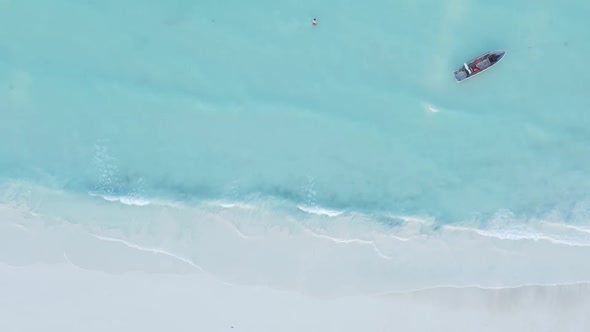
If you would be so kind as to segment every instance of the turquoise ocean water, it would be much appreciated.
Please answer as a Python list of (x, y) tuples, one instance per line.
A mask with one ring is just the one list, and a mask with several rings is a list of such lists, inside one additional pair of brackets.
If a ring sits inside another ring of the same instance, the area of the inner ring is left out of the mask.
[[(83, 227), (103, 239), (156, 247), (228, 279), (251, 275), (251, 280), (290, 279), (311, 256), (320, 257), (306, 265), (305, 281), (338, 272), (343, 285), (372, 283), (371, 291), (392, 289), (404, 280), (412, 287), (452, 284), (509, 285), (540, 282), (551, 283), (590, 280), (590, 265), (584, 260), (564, 262), (561, 258), (587, 255), (590, 244), (590, 68), (585, 65), (590, 49), (588, 40), (590, 5), (587, 1), (375, 1), (370, 2), (264, 1), (54, 1), (0, 0), (0, 205), (36, 218), (22, 223)], [(451, 73), (465, 61), (495, 48), (508, 52), (498, 65), (477, 77), (457, 85)], [(265, 270), (265, 266), (286, 264), (280, 277)], [(336, 249), (305, 242), (330, 238)], [(234, 236), (212, 227), (216, 223), (230, 225)], [(249, 241), (252, 234), (265, 238), (264, 242)]]

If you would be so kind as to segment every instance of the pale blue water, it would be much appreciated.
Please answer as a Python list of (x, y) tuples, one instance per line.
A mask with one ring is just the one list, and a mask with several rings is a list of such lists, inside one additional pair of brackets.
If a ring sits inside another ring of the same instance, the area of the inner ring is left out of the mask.
[[(496, 224), (518, 230), (518, 237), (546, 237), (589, 246), (590, 152), (590, 68), (587, 64), (590, 4), (586, 1), (493, 1), (322, 2), (303, 0), (281, 2), (207, 1), (0, 1), (0, 176), (4, 189), (3, 204), (18, 204), (25, 200), (36, 212), (67, 219), (54, 198), (42, 198), (44, 189), (95, 199), (91, 194), (141, 205), (163, 201), (194, 205), (212, 201), (237, 202), (271, 210), (279, 225), (284, 218), (307, 223), (307, 212), (333, 215), (326, 223), (337, 223), (339, 218), (356, 212), (394, 229), (408, 216), (433, 219), (434, 233), (439, 225), (459, 225), (494, 232)], [(452, 74), (462, 63), (486, 51), (502, 48), (508, 53), (498, 65), (478, 77), (457, 85)], [(539, 218), (578, 229), (565, 235), (531, 233)], [(91, 212), (85, 222), (70, 216), (69, 222), (129, 230), (124, 222), (114, 224), (109, 216), (93, 219)], [(310, 25), (313, 17), (318, 18), (318, 27)], [(72, 202), (62, 205), (74, 209)]]

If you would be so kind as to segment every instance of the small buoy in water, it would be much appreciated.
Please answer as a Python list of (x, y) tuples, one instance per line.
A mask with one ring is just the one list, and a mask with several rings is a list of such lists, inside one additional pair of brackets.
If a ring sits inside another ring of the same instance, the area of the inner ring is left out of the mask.
[(312, 25), (315, 26), (317, 25), (317, 22), (315, 18), (313, 18), (312, 21)]

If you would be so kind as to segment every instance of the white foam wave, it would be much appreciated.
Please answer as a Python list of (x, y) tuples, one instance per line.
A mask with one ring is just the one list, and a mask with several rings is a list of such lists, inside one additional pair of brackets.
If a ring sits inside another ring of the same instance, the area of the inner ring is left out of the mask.
[(345, 211), (339, 211), (327, 209), (316, 206), (310, 206), (298, 205), (298, 209), (304, 212), (311, 214), (323, 216), (334, 217), (342, 215)]
[(434, 219), (430, 217), (411, 216), (409, 215), (399, 215), (389, 214), (388, 216), (389, 218), (398, 219), (403, 221), (407, 223), (414, 223), (427, 225), (428, 224), (432, 224), (434, 221)]
[(354, 244), (367, 245), (371, 246), (378, 255), (384, 259), (388, 260), (392, 260), (392, 257), (385, 255), (376, 245), (373, 241), (364, 240), (358, 239), (341, 239), (334, 237), (326, 235), (318, 234), (308, 229), (304, 230), (313, 237), (318, 238), (329, 240), (335, 243), (342, 244)]
[(567, 224), (563, 224), (547, 222), (546, 224), (552, 226), (552, 227), (563, 228), (570, 230), (573, 230), (577, 232), (588, 234), (590, 234), (590, 229), (575, 225)]
[(240, 237), (244, 239), (248, 239), (249, 237), (240, 231), (235, 224), (230, 221), (226, 221), (226, 223), (232, 231), (233, 231)]
[(543, 288), (579, 286), (583, 286), (590, 285), (590, 280), (582, 279), (581, 280), (561, 283), (523, 283), (503, 286), (485, 285), (481, 285), (476, 283), (463, 285), (443, 284), (426, 287), (411, 289), (401, 291), (378, 293), (372, 295), (378, 296), (386, 296), (406, 294), (414, 294), (422, 292), (450, 290), (462, 290), (467, 291), (471, 290), (482, 291), (497, 291), (522, 290), (528, 288)]
[(197, 268), (198, 270), (203, 271), (203, 269), (187, 258), (182, 257), (165, 250), (157, 248), (151, 248), (145, 247), (120, 239), (113, 238), (101, 236), (96, 234), (90, 234), (100, 240), (110, 242), (120, 243), (125, 245), (130, 248), (142, 251), (165, 255), (181, 261), (188, 264), (193, 267)]
[(102, 198), (107, 201), (114, 202), (118, 202), (126, 205), (135, 206), (146, 206), (152, 203), (148, 200), (143, 199), (134, 197), (120, 196), (116, 196), (104, 195), (93, 193), (88, 193), (92, 196), (97, 196)]
[(517, 241), (521, 240), (542, 241), (547, 241), (556, 244), (571, 246), (577, 246), (590, 247), (590, 242), (580, 239), (576, 239), (561, 237), (557, 234), (551, 234), (551, 235), (543, 233), (530, 229), (529, 230), (509, 228), (501, 229), (480, 229), (457, 226), (443, 226), (447, 230), (451, 230), (468, 232), (472, 232), (482, 236), (500, 239), (503, 240), (510, 240)]
[(395, 235), (392, 235), (388, 236), (396, 240), (406, 242), (404, 241), (409, 241), (410, 239), (411, 238), (402, 237)]
[(218, 201), (214, 201), (209, 204), (213, 205), (228, 209), (235, 208), (247, 210), (252, 210), (256, 208), (253, 205), (241, 202), (236, 202)]
[(428, 104), (424, 104), (424, 106), (427, 110), (431, 112), (436, 113), (440, 112), (440, 109), (439, 109), (432, 105)]
[(74, 264), (67, 255), (66, 252), (63, 252), (63, 256), (67, 263), (73, 266), (77, 266), (76, 267), (78, 266)]

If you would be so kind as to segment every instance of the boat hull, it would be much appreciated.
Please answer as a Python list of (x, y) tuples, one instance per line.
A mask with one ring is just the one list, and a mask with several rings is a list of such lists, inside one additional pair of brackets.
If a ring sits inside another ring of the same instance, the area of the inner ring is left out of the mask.
[(503, 50), (495, 50), (484, 54), (463, 64), (463, 66), (454, 71), (454, 75), (457, 83), (461, 82), (479, 74), (487, 70), (492, 67), (496, 64), (505, 56), (506, 52)]

